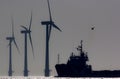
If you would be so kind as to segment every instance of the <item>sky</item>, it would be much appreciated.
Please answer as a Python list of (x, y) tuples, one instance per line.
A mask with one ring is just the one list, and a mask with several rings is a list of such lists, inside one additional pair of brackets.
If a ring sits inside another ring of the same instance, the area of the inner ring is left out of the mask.
[[(66, 63), (69, 58), (70, 55), (73, 51), (76, 55), (80, 54), (76, 51), (76, 48), (80, 43), (81, 40), (83, 40), (84, 50), (89, 53), (88, 54), (89, 60), (88, 64), (91, 64), (93, 70), (115, 70), (120, 69), (120, 61), (119, 63), (120, 57), (120, 24), (120, 9), (119, 11), (120, 4), (120, 0), (50, 0), (52, 15), (53, 20), (58, 27), (63, 31), (61, 32), (55, 29), (52, 29), (52, 31), (50, 41), (50, 63), (51, 75), (57, 75), (54, 65), (57, 64), (57, 55), (60, 54), (60, 63)], [(23, 25), (27, 27), (29, 24), (31, 10), (33, 13), (33, 20), (31, 29), (32, 33), (32, 38), (34, 49), (35, 58), (33, 57), (29, 39), (28, 40), (28, 63), (29, 75), (35, 76), (44, 75), (45, 53), (45, 26), (41, 25), (41, 21), (45, 21), (49, 20), (49, 17), (47, 5), (47, 0), (0, 0), (0, 75), (5, 77), (8, 73), (9, 45), (8, 47), (9, 41), (5, 38), (12, 35), (11, 33), (12, 29), (11, 22), (11, 15), (14, 19), (14, 28), (16, 41), (18, 45), (20, 50), (20, 55), (18, 52), (14, 44), (13, 43), (13, 48), (12, 52), (13, 56), (13, 66), (14, 76), (22, 76), (23, 74), (24, 62), (24, 35), (19, 32), (24, 28), (19, 27), (21, 26), (19, 25)], [(90, 30), (93, 25), (95, 28), (94, 30)]]

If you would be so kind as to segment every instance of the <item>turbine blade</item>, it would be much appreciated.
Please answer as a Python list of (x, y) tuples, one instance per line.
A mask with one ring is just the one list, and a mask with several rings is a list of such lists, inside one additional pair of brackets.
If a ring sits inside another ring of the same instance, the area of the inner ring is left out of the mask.
[(63, 31), (53, 23), (52, 26), (57, 29), (61, 32)]
[(13, 17), (11, 15), (12, 27), (12, 37), (14, 37), (14, 24)]
[(52, 21), (51, 9), (50, 8), (49, 0), (47, 0), (49, 13), (50, 21)]
[(31, 33), (29, 33), (29, 39), (31, 44), (33, 56), (34, 58), (34, 52), (32, 40)]
[(28, 29), (24, 26), (22, 24), (21, 27), (25, 29), (26, 30)]
[(30, 20), (29, 31), (31, 29), (32, 19), (32, 12), (31, 10), (31, 15)]
[(14, 38), (13, 41), (20, 55), (20, 51), (16, 42)]

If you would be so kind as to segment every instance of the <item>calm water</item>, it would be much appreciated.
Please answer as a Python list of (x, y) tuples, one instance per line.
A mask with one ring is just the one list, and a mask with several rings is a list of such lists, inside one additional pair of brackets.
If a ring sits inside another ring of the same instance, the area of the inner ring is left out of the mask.
[(20, 76), (14, 76), (10, 77), (6, 76), (0, 76), (0, 79), (120, 79), (120, 78), (63, 78), (51, 77), (38, 76), (30, 76), (26, 77)]

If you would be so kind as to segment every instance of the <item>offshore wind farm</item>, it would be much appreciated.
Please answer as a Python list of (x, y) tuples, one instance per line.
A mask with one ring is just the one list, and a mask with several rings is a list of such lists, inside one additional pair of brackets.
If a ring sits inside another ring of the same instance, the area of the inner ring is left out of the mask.
[[(0, 51), (1, 49), (0, 62), (0, 70), (1, 74), (0, 75), (17, 76), (38, 76), (42, 75), (49, 76), (57, 76), (57, 71), (56, 73), (55, 67), (56, 63), (60, 64), (62, 63), (66, 63), (68, 59), (71, 52), (75, 52), (75, 54), (79, 54), (74, 50), (74, 46), (77, 46), (80, 40), (84, 40), (85, 42), (85, 48), (88, 52), (88, 54), (90, 61), (89, 63), (93, 66), (94, 70), (103, 70), (107, 68), (107, 70), (119, 70), (120, 63), (115, 61), (120, 59), (119, 58), (119, 46), (120, 48), (119, 39), (119, 23), (120, 17), (119, 19), (118, 15), (120, 12), (116, 10), (119, 6), (120, 1), (115, 1), (109, 0), (111, 1), (85, 0), (86, 1), (80, 0), (82, 1), (74, 0), (76, 1), (68, 0), (63, 0), (59, 1), (55, 0), (35, 0), (34, 2), (30, 1), (19, 1), (9, 0), (11, 1), (4, 0), (6, 1), (1, 1), (2, 4), (0, 6), (3, 6), (0, 8), (1, 12), (0, 17), (1, 17), (0, 22), (1, 28), (0, 30), (1, 34), (0, 36), (1, 40)], [(11, 37), (6, 37), (8, 36), (9, 33)], [(115, 7), (110, 7), (112, 6), (109, 4), (111, 4)], [(12, 17), (11, 19), (11, 14), (13, 18), (14, 16), (14, 21)], [(12, 33), (10, 32), (11, 30), (9, 29), (12, 29)], [(10, 23), (11, 25), (13, 27), (10, 27)], [(6, 38), (8, 40), (3, 40)]]
[[(51, 31), (53, 27), (60, 31), (61, 31), (59, 27), (56, 26), (52, 20), (52, 18), (50, 6), (49, 0), (47, 0), (49, 15), (49, 19), (51, 20), (47, 21), (42, 21), (41, 23), (42, 25), (46, 25), (46, 46), (45, 61), (45, 69), (44, 74), (45, 72), (45, 77), (49, 77), (50, 76), (49, 61), (49, 43), (50, 39)], [(30, 72), (28, 68), (28, 64), (29, 66), (28, 61), (28, 36), (29, 38), (32, 49), (33, 56), (34, 58), (34, 50), (32, 40), (31, 33), (32, 19), (32, 12), (31, 10), (30, 22), (28, 26), (30, 27), (27, 28), (26, 26), (20, 25), (24, 30), (21, 30), (21, 34), (24, 34), (24, 47), (23, 45), (24, 49), (24, 67), (23, 76), (29, 76), (29, 72)], [(15, 40), (14, 31), (14, 26), (13, 17), (12, 20), (12, 37), (8, 37), (5, 39), (9, 40), (9, 51), (10, 49), (9, 53), (10, 51), (9, 58), (9, 65), (8, 76), (13, 76), (12, 63), (13, 65), (12, 60), (12, 44), (11, 46), (12, 40), (15, 45), (18, 51), (19, 52), (20, 52), (17, 44)]]

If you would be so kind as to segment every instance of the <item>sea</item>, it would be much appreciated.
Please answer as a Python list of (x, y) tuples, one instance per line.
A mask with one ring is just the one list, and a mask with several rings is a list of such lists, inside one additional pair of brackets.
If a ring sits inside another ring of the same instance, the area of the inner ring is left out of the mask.
[(82, 78), (74, 78), (66, 77), (68, 78), (64, 77), (51, 77), (53, 76), (49, 77), (39, 76), (30, 76), (26, 77), (20, 76), (11, 76), (13, 77), (5, 76), (0, 76), (0, 79), (120, 79), (120, 77), (118, 78), (101, 78), (103, 77), (99, 78), (90, 78), (92, 77), (88, 78), (90, 77), (84, 78), (80, 77)]

